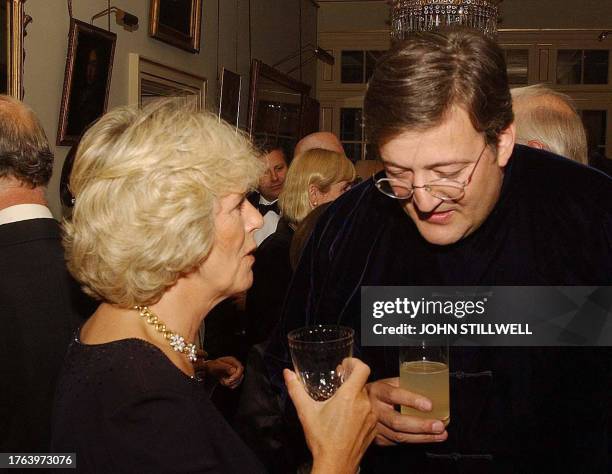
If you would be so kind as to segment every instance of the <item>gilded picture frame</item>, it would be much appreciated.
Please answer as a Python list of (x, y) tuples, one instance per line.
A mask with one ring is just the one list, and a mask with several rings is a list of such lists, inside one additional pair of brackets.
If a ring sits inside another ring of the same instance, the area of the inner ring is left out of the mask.
[(149, 35), (154, 38), (195, 54), (199, 53), (200, 45), (202, 6), (202, 0), (150, 0), (150, 10)]
[(3, 45), (1, 59), (0, 86), (0, 93), (6, 94), (18, 99), (22, 99), (24, 95), (23, 82), (24, 46), (25, 27), (31, 19), (25, 13), (24, 8), (25, 0), (1, 0), (1, 9), (0, 20), (2, 31), (2, 43)]
[(207, 78), (151, 60), (136, 53), (129, 53), (128, 104), (142, 107), (150, 102), (163, 98), (182, 98), (189, 102), (192, 101), (198, 110), (206, 109)]
[(86, 129), (106, 112), (110, 88), (116, 38), (116, 34), (72, 18), (70, 25), (69, 41), (58, 129), (57, 145), (69, 145), (75, 143)]
[(293, 156), (293, 150), (296, 144), (304, 135), (305, 121), (304, 112), (307, 98), (311, 87), (289, 76), (257, 59), (252, 59), (247, 130), (252, 140), (256, 143), (265, 142), (270, 145), (282, 148), (287, 156)]

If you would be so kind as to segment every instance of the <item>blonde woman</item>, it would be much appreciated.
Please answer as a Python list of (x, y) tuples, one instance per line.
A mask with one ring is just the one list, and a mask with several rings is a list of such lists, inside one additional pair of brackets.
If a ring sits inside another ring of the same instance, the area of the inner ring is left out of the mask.
[(349, 189), (356, 176), (355, 168), (351, 162), (344, 154), (322, 149), (311, 149), (294, 158), (287, 173), (283, 190), (279, 197), (279, 205), (281, 216), (276, 232), (268, 237), (257, 249), (254, 269), (254, 284), (247, 294), (247, 311), (249, 315), (247, 330), (249, 344), (256, 344), (266, 340), (279, 319), (286, 290), (292, 275), (289, 253), (292, 238), (296, 228), (309, 212), (320, 205), (333, 201)]
[(342, 154), (332, 151), (321, 149), (311, 149), (294, 158), (286, 177), (285, 186), (279, 197), (279, 207), (286, 222), (295, 229), (311, 210), (320, 205), (334, 200), (349, 189), (356, 176), (355, 168), (348, 158)]
[[(214, 116), (189, 110), (176, 102), (168, 101), (149, 105), (145, 109), (119, 108), (106, 115), (85, 134), (77, 152), (69, 185), (76, 199), (72, 220), (65, 226), (65, 245), (69, 269), (89, 294), (99, 300), (101, 305), (77, 333), (69, 349), (56, 394), (52, 448), (53, 452), (77, 452), (77, 468), (83, 472), (263, 472), (262, 466), (215, 409), (194, 372), (196, 332), (213, 305), (251, 286), (255, 230), (263, 224), (261, 216), (244, 197), (256, 184), (263, 170), (248, 141)], [(354, 370), (342, 394), (325, 405), (310, 401), (292, 372), (286, 371), (287, 388), (299, 411), (317, 472), (348, 472), (355, 467), (373, 436), (374, 422), (363, 386), (367, 378), (368, 368), (354, 359)]]

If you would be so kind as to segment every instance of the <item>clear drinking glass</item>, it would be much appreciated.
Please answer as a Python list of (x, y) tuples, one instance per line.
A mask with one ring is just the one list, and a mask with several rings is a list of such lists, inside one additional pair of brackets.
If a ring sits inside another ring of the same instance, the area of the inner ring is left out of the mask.
[(343, 382), (347, 374), (343, 367), (343, 360), (352, 357), (354, 331), (350, 328), (341, 326), (323, 326), (319, 325), (297, 329), (288, 333), (288, 342), (295, 371), (311, 398), (318, 401), (322, 401), (331, 397)]
[(448, 344), (442, 340), (421, 340), (412, 346), (400, 347), (399, 363), (400, 367), (400, 387), (428, 398), (432, 403), (432, 410), (428, 412), (423, 412), (411, 407), (401, 406), (401, 413), (423, 418), (441, 420), (446, 427), (450, 420), (449, 385), (449, 355)]

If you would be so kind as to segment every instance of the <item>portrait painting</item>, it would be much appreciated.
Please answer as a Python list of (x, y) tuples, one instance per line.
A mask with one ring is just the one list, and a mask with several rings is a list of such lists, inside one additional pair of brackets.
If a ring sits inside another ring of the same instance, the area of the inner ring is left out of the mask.
[(223, 68), (221, 78), (220, 97), (219, 114), (220, 118), (233, 125), (238, 127), (240, 105), (241, 83), (241, 76), (227, 69)]
[[(0, 93), (4, 94), (8, 94), (8, 80), (9, 60), (8, 56), (9, 52), (9, 48), (0, 48)], [(8, 7), (7, 2), (0, 2), (0, 21), (1, 41), (3, 45), (7, 45), (9, 41), (8, 14)]]
[(70, 30), (68, 51), (58, 131), (58, 145), (68, 145), (76, 142), (86, 129), (106, 112), (108, 100), (116, 38), (115, 34), (72, 18)]
[(150, 11), (149, 33), (152, 37), (193, 53), (199, 52), (200, 44), (200, 35), (202, 0), (151, 0)]
[(25, 0), (0, 0), (0, 33), (1, 37), (0, 42), (2, 46), (0, 49), (0, 93), (9, 95), (18, 99), (22, 99), (24, 94), (23, 87), (23, 65), (25, 56), (24, 47), (24, 39), (26, 27), (33, 20), (29, 16), (25, 14), (24, 7)]

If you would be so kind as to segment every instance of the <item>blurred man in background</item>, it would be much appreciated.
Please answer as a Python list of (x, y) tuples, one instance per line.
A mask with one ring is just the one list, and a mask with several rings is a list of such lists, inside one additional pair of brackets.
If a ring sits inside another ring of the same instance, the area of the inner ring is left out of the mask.
[(272, 148), (263, 148), (263, 153), (261, 158), (264, 162), (266, 166), (266, 170), (259, 182), (258, 191), (249, 195), (248, 200), (257, 208), (264, 218), (264, 223), (263, 227), (255, 232), (255, 240), (258, 245), (270, 235), (275, 232), (280, 217), (280, 213), (277, 202), (279, 195), (283, 188), (288, 167), (285, 155), (281, 148)]
[(512, 89), (513, 109), (515, 115), (516, 133), (516, 142), (536, 148), (546, 150), (584, 164), (588, 164), (588, 151), (586, 135), (582, 121), (575, 108), (570, 97), (564, 94), (539, 84), (530, 86)]
[(16, 100), (6, 96), (0, 96), (0, 276), (0, 319), (2, 326), (0, 337), (0, 452), (47, 452), (50, 438), (50, 419), (56, 379), (73, 332), (83, 317), (91, 313), (93, 306), (80, 290), (65, 268), (60, 228), (47, 206), (46, 188), (52, 173), (53, 159), (45, 133), (38, 119), (28, 107)]

